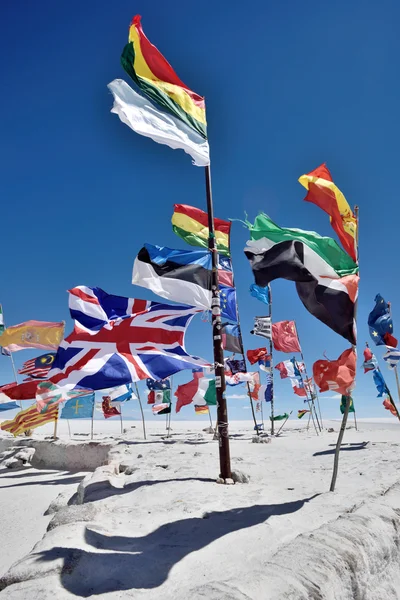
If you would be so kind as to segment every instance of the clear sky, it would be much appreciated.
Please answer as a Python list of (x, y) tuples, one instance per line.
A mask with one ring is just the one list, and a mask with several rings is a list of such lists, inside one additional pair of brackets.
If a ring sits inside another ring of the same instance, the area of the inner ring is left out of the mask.
[[(315, 206), (304, 202), (305, 191), (296, 179), (325, 161), (350, 204), (360, 206), (360, 297), (358, 310), (359, 360), (355, 406), (360, 417), (389, 417), (376, 396), (371, 374), (364, 375), (361, 366), (363, 345), (368, 338), (367, 317), (378, 292), (393, 303), (394, 331), (400, 334), (399, 286), (394, 252), (387, 259), (388, 246), (397, 241), (400, 213), (397, 189), (400, 87), (398, 74), (400, 4), (394, 0), (338, 0), (328, 3), (315, 0), (276, 2), (254, 0), (250, 3), (205, 0), (201, 3), (155, 0), (150, 2), (75, 0), (3, 0), (1, 10), (2, 93), (0, 99), (1, 130), (2, 268), (0, 299), (8, 326), (30, 319), (65, 321), (70, 331), (66, 290), (76, 285), (100, 286), (110, 293), (154, 299), (149, 291), (130, 285), (133, 259), (144, 242), (180, 248), (185, 244), (172, 233), (170, 222), (173, 202), (192, 204), (205, 209), (204, 170), (191, 165), (190, 157), (135, 134), (110, 113), (112, 99), (106, 85), (115, 78), (129, 79), (120, 65), (120, 53), (127, 40), (129, 22), (134, 14), (141, 14), (144, 31), (174, 67), (183, 81), (206, 99), (216, 217), (241, 219), (246, 211), (251, 220), (261, 209), (282, 226), (304, 228), (335, 237), (327, 216)], [(279, 280), (273, 283), (273, 320), (296, 319), (309, 372), (324, 352), (335, 359), (349, 344), (307, 313), (297, 296), (294, 283)], [(261, 346), (264, 340), (249, 335), (254, 316), (265, 313), (265, 307), (247, 292), (253, 278), (243, 251), (247, 232), (236, 222), (232, 229), (233, 263), (246, 348)], [(197, 318), (187, 336), (187, 350), (211, 359), (211, 327)], [(276, 412), (302, 409), (302, 400), (293, 395), (289, 381), (275, 377)], [(229, 410), (231, 418), (249, 418), (248, 399), (230, 399)], [(334, 393), (320, 395), (324, 415), (340, 417)], [(0, 356), (0, 383), (13, 380), (9, 359)], [(31, 350), (14, 354), (18, 365), (35, 355)], [(382, 363), (382, 370), (395, 396), (395, 378)], [(228, 396), (245, 394), (244, 387), (228, 388)], [(192, 406), (181, 410), (182, 418), (193, 418)], [(175, 382), (189, 380), (189, 372), (178, 375)], [(275, 362), (291, 357), (276, 352)], [(137, 415), (136, 407), (126, 408), (127, 414)]]

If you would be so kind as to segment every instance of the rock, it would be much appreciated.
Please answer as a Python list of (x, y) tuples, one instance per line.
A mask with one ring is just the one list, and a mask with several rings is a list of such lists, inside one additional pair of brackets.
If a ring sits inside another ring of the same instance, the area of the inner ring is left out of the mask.
[(157, 465), (154, 466), (164, 469), (168, 469), (169, 467), (169, 465), (164, 465), (161, 464)]
[(23, 461), (14, 457), (9, 458), (4, 461), (3, 460), (2, 466), (9, 469), (19, 469), (24, 467), (24, 465)]
[(231, 478), (226, 478), (225, 483), (227, 485), (234, 485), (235, 483), (233, 479)]
[(85, 503), (103, 499), (118, 493), (124, 486), (125, 481), (123, 477), (119, 477), (115, 474), (118, 473), (117, 465), (108, 465), (99, 467), (92, 473), (86, 476), (78, 486), (76, 504), (80, 505)]
[(224, 484), (225, 482), (223, 478), (219, 477), (216, 479), (216, 483), (219, 484)]
[(138, 454), (137, 457), (138, 459), (143, 458), (143, 455), (142, 454)]
[(139, 470), (139, 467), (135, 466), (134, 464), (129, 462), (124, 461), (119, 464), (119, 471), (120, 473), (124, 473), (126, 475), (131, 475), (138, 470)]
[(30, 463), (35, 453), (35, 448), (29, 447), (25, 447), (17, 452), (14, 457), (22, 460), (23, 464)]
[(250, 477), (241, 471), (239, 470), (237, 470), (232, 472), (232, 478), (235, 483), (249, 483)]
[(334, 428), (328, 428), (328, 433), (330, 433), (334, 432)]
[(202, 431), (209, 434), (214, 434), (214, 428), (210, 427), (206, 427), (208, 428), (204, 428)]
[(51, 502), (48, 508), (45, 512), (44, 515), (51, 515), (56, 513), (63, 508), (67, 506), (68, 506), (68, 501), (70, 500), (71, 496), (71, 492), (62, 492)]
[(271, 438), (269, 437), (263, 437), (255, 435), (252, 439), (252, 443), (269, 443), (271, 442)]
[(79, 522), (83, 522), (94, 521), (98, 515), (100, 510), (94, 503), (87, 503), (89, 504), (66, 506), (60, 509), (51, 520), (46, 531), (50, 531), (61, 525), (72, 524)]
[(201, 455), (201, 453), (199, 452), (195, 452), (193, 456), (196, 457), (202, 456)]

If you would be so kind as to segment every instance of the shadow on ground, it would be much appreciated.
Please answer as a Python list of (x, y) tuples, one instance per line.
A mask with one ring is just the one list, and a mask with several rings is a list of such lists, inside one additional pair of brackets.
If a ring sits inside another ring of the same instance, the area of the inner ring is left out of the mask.
[(63, 562), (60, 579), (64, 588), (77, 596), (84, 597), (134, 589), (150, 589), (159, 587), (166, 581), (172, 567), (189, 554), (204, 548), (225, 535), (266, 522), (272, 516), (282, 516), (296, 512), (319, 494), (311, 497), (286, 503), (266, 505), (257, 505), (218, 512), (207, 513), (201, 518), (197, 517), (184, 519), (163, 525), (147, 535), (140, 537), (113, 536), (87, 528), (85, 534), (85, 542), (95, 550), (90, 552), (81, 549), (57, 547), (30, 556), (40, 562), (49, 562), (62, 558)]

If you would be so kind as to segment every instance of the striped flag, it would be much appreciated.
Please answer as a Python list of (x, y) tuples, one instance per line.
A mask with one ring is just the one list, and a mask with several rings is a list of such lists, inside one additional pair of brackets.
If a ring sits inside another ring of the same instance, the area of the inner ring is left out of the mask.
[(19, 374), (23, 375), (27, 375), (31, 378), (38, 379), (46, 378), (47, 375), (54, 361), (56, 354), (54, 353), (48, 353), (26, 361), (18, 371)]
[(152, 406), (152, 410), (153, 414), (169, 414), (171, 411), (171, 403), (160, 403)]
[(11, 433), (15, 436), (22, 434), (26, 430), (35, 428), (58, 419), (58, 404), (55, 403), (48, 406), (47, 410), (43, 413), (39, 412), (38, 411), (35, 403), (28, 408), (19, 412), (12, 420), (2, 422), (0, 426), (1, 430)]
[(310, 413), (310, 410), (309, 410), (301, 409), (303, 410), (298, 410), (298, 415), (297, 415), (300, 420), (305, 414)]
[(254, 324), (254, 329), (250, 333), (269, 339), (272, 339), (272, 326), (270, 317), (266, 316), (267, 317), (255, 317)]
[(383, 359), (385, 360), (388, 365), (389, 369), (393, 369), (398, 366), (397, 365), (400, 359), (400, 349), (395, 348), (393, 347), (387, 346), (387, 352), (383, 355)]

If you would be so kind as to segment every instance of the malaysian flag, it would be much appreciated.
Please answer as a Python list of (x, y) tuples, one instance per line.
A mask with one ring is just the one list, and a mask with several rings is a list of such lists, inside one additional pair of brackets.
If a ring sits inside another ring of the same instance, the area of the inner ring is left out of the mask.
[(95, 390), (108, 388), (148, 378), (159, 380), (185, 369), (191, 369), (209, 364), (200, 358), (189, 355), (184, 348), (184, 338), (186, 330), (193, 317), (199, 309), (183, 305), (171, 305), (112, 296), (98, 289), (81, 286), (70, 290), (69, 304), (72, 316), (76, 319), (74, 331), (61, 343), (53, 367), (48, 376), (53, 383), (70, 388), (78, 386)]
[(48, 353), (26, 361), (18, 371), (19, 374), (24, 375), (28, 375), (29, 378), (42, 379), (46, 377), (51, 368), (55, 358), (56, 354), (54, 353)]

